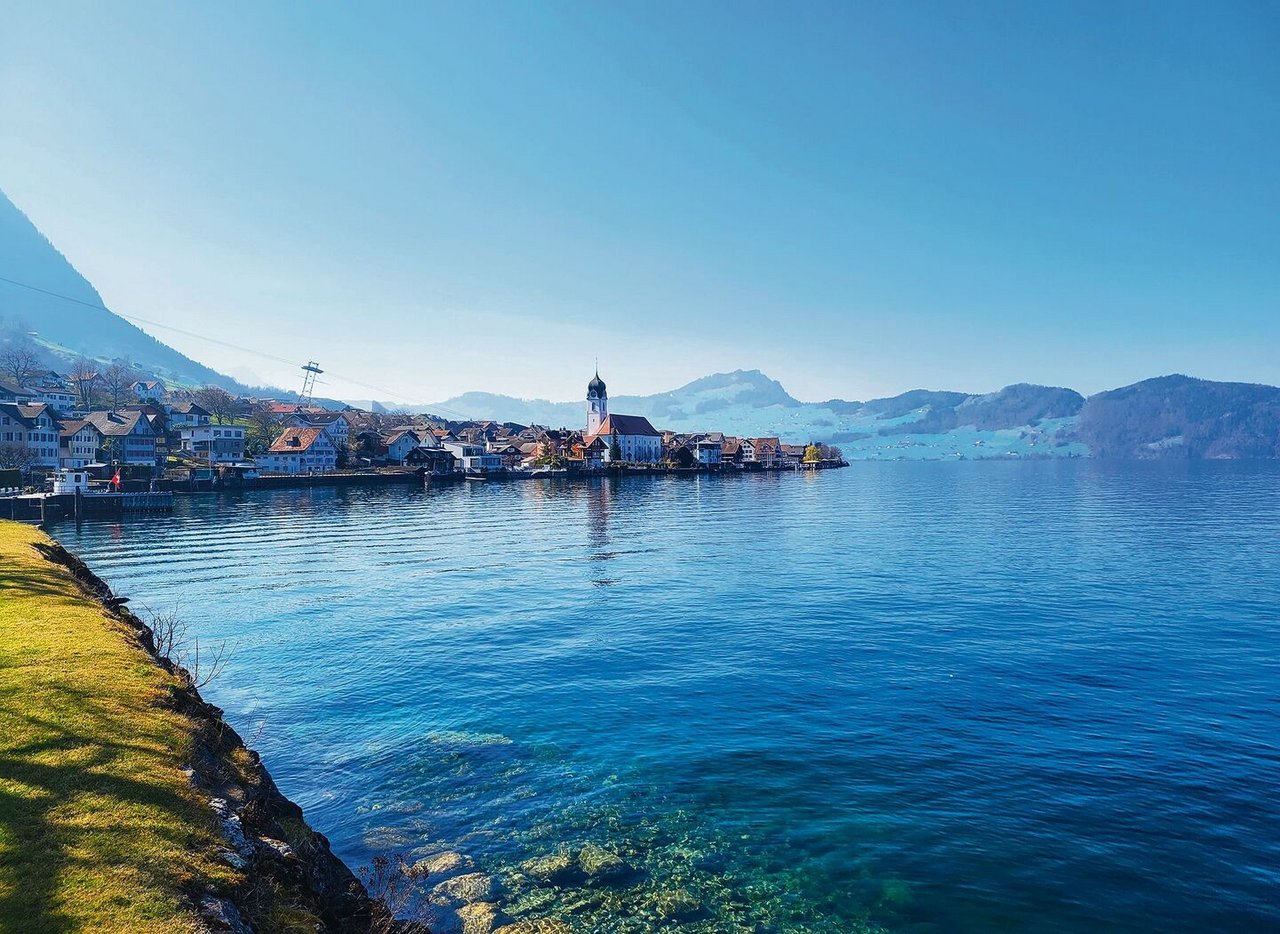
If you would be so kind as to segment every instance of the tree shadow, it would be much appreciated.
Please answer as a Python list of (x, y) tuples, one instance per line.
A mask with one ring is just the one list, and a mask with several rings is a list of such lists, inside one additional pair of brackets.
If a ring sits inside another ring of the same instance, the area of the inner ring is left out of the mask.
[[(134, 901), (182, 895), (214, 836), (214, 819), (173, 780), (173, 770), (190, 738), (168, 714), (149, 704), (137, 711), (120, 704), (120, 698), (102, 697), (70, 685), (44, 682), (28, 693), (11, 684), (0, 690), (0, 840), (9, 841), (0, 854), (0, 929), (35, 934), (57, 934), (84, 929), (83, 922), (64, 911), (69, 877), (76, 884), (96, 879), (115, 895)], [(0, 683), (10, 679), (14, 669), (0, 670)]]

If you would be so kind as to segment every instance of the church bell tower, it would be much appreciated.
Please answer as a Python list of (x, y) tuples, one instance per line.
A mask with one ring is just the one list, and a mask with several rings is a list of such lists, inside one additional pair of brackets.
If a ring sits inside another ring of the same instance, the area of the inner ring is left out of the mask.
[(588, 385), (587, 394), (587, 420), (586, 431), (588, 435), (596, 434), (608, 416), (606, 383), (599, 378), (598, 367), (595, 375)]

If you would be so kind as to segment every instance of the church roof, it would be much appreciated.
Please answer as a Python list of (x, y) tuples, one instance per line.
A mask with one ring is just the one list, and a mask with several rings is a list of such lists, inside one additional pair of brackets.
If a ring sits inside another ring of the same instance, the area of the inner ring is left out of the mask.
[(607, 416), (597, 432), (588, 438), (587, 442), (596, 437), (608, 437), (616, 431), (620, 435), (661, 437), (661, 433), (657, 431), (645, 417), (611, 413)]
[(594, 393), (599, 396), (606, 395), (606, 385), (597, 372), (588, 385), (588, 395)]

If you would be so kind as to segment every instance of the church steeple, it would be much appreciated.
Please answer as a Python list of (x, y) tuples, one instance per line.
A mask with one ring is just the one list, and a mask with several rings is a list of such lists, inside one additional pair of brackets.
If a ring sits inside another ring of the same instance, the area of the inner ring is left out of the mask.
[(606, 385), (599, 375), (597, 366), (595, 374), (587, 386), (587, 434), (591, 435), (599, 431), (601, 426), (608, 417), (607, 392)]

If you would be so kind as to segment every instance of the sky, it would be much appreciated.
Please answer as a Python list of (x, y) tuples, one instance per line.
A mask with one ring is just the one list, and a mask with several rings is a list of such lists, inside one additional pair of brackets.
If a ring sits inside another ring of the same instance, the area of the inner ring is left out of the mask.
[[(323, 394), (367, 399), (374, 384), (389, 401), (435, 401), (473, 389), (563, 400), (581, 398), (595, 358), (614, 393), (660, 392), (714, 371), (759, 367), (800, 399), (866, 399), (919, 387), (983, 392), (1021, 381), (1070, 386), (1088, 393), (1169, 372), (1280, 384), (1280, 4), (1260, 3), (686, 3), (69, 3), (0, 3), (0, 186), (120, 312), (328, 369)], [(293, 386), (300, 375), (273, 361), (152, 326), (154, 335), (232, 376)]]

